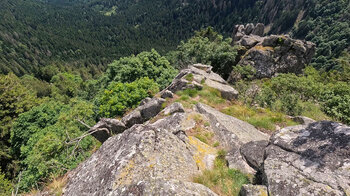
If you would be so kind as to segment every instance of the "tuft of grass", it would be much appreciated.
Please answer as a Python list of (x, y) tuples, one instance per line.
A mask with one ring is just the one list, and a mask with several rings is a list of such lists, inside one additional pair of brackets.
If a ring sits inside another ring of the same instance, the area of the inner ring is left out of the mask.
[(275, 112), (273, 112), (267, 109), (259, 108), (251, 108), (247, 106), (243, 105), (233, 105), (228, 107), (221, 110), (224, 113), (228, 115), (233, 116), (239, 119), (247, 122), (258, 128), (266, 130), (275, 131), (276, 129), (276, 125), (283, 127), (290, 126), (298, 124), (291, 120), (285, 115), (281, 113)]
[(208, 187), (215, 192), (220, 195), (226, 196), (230, 195), (238, 196), (240, 190), (243, 185), (249, 183), (249, 177), (237, 170), (227, 168), (227, 162), (225, 158), (226, 152), (221, 149), (218, 153), (214, 163), (214, 168), (211, 170), (207, 170), (203, 171), (202, 175), (197, 176), (192, 180), (196, 183), (202, 184), (207, 187)]
[(191, 73), (189, 74), (187, 74), (184, 78), (188, 81), (192, 82), (194, 78), (193, 74)]
[(221, 93), (217, 89), (211, 88), (205, 85), (203, 86), (203, 90), (199, 91), (198, 93), (200, 97), (201, 102), (202, 102), (211, 106), (216, 106), (214, 105), (222, 104), (226, 102), (226, 100), (221, 97)]
[(61, 196), (63, 193), (63, 189), (67, 182), (67, 176), (62, 176), (64, 177), (54, 177), (51, 183), (49, 184), (48, 184), (47, 188), (51, 194), (57, 196)]
[(213, 147), (217, 147), (221, 144), (219, 142), (215, 142), (213, 145)]

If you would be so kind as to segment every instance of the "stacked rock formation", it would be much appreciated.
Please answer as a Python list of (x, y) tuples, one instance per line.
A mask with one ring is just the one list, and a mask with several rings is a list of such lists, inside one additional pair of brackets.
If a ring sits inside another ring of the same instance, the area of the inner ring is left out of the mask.
[[(286, 35), (272, 35), (263, 37), (264, 24), (257, 24), (255, 27), (252, 23), (245, 26), (241, 25), (236, 26), (233, 37), (234, 43), (236, 45), (242, 46), (243, 54), (244, 54), (237, 65), (242, 66), (252, 66), (255, 72), (254, 79), (267, 78), (273, 77), (279, 73), (294, 73), (299, 74), (311, 60), (315, 52), (315, 44), (307, 41), (293, 39)], [(227, 80), (232, 83), (236, 81), (242, 79), (242, 75), (232, 72)]]

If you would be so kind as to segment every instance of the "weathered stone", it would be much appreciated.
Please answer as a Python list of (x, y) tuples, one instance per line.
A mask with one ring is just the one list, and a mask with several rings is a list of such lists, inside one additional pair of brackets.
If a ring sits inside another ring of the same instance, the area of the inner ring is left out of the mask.
[(176, 102), (167, 107), (163, 110), (164, 114), (167, 115), (179, 112), (181, 113), (185, 112), (184, 108), (181, 103)]
[(172, 115), (161, 119), (153, 123), (152, 125), (160, 129), (165, 129), (173, 133), (184, 130), (182, 123), (185, 119), (186, 115), (183, 113), (176, 113)]
[(245, 26), (244, 33), (247, 35), (251, 34), (254, 29), (255, 28), (253, 23), (249, 23)]
[(187, 149), (187, 145), (171, 132), (157, 128), (153, 126), (136, 125), (121, 134), (110, 138), (101, 146), (99, 150), (72, 172), (67, 183), (64, 194), (67, 195), (114, 195), (114, 193), (121, 193), (125, 189), (130, 189), (130, 186), (137, 185), (140, 181), (150, 183), (149, 187), (144, 187), (153, 193), (151, 184), (160, 181), (169, 181), (173, 179), (181, 181), (191, 181), (192, 176), (199, 174), (198, 166), (191, 152)]
[(190, 82), (182, 78), (178, 79), (174, 79), (172, 83), (168, 86), (166, 90), (168, 90), (174, 93), (176, 93), (176, 92), (181, 90), (185, 90), (186, 88), (189, 83)]
[[(208, 117), (216, 132), (222, 142), (226, 146), (231, 146), (237, 139), (241, 143), (247, 143), (253, 141), (268, 140), (269, 136), (261, 132), (251, 125), (250, 124), (228, 115), (222, 113), (204, 104), (200, 103), (196, 105), (196, 109), (201, 113)], [(238, 138), (232, 141), (231, 138)], [(226, 135), (229, 133), (231, 135)]]
[(139, 106), (140, 106), (144, 105), (152, 100), (153, 99), (148, 97), (144, 99), (140, 102)]
[(263, 165), (264, 159), (264, 155), (265, 149), (269, 143), (269, 141), (265, 140), (261, 140), (263, 141), (254, 141), (243, 144), (240, 150), (240, 151), (244, 158), (250, 166), (256, 170), (260, 170), (262, 165)]
[(256, 24), (256, 25), (254, 29), (251, 34), (253, 35), (262, 36), (264, 35), (264, 31), (265, 27), (264, 24), (260, 23)]
[(271, 144), (266, 148), (263, 174), (264, 180), (264, 184), (267, 185), (270, 195), (346, 195), (350, 193), (350, 127), (338, 123), (326, 121), (312, 123), (307, 126), (300, 126), (290, 127), (283, 129), (271, 137)]
[(139, 110), (144, 121), (146, 121), (157, 115), (162, 109), (162, 105), (165, 101), (164, 99), (160, 98), (153, 98), (152, 100), (148, 102), (144, 105), (136, 109), (138, 109)]
[(227, 153), (226, 157), (225, 157), (228, 163), (228, 167), (231, 169), (235, 169), (240, 171), (246, 174), (249, 174), (253, 176), (255, 175), (257, 171), (253, 168), (246, 162), (239, 149), (233, 149)]
[(227, 82), (219, 75), (213, 72), (208, 73), (205, 71), (201, 69), (199, 69), (193, 66), (189, 66), (189, 68), (192, 74), (196, 74), (204, 76), (204, 78), (212, 80), (223, 84), (227, 84)]
[(130, 128), (132, 126), (136, 124), (142, 124), (144, 121), (139, 110), (137, 110), (137, 109), (133, 111), (122, 118), (122, 122), (126, 125), (126, 127)]
[(304, 125), (308, 125), (308, 124), (316, 122), (316, 121), (310, 118), (303, 116), (295, 116), (297, 117), (292, 117), (292, 120), (296, 122)]
[(104, 142), (110, 137), (115, 134), (122, 133), (125, 129), (126, 131), (126, 127), (123, 123), (116, 119), (102, 118), (99, 122), (90, 129), (89, 132), (93, 132), (92, 135), (98, 140), (102, 143)]
[(226, 84), (224, 84), (208, 79), (206, 81), (205, 79), (205, 84), (210, 87), (216, 89), (220, 91), (222, 98), (229, 100), (234, 100), (238, 98), (238, 94), (239, 94), (237, 90), (236, 90), (232, 87)]
[(211, 73), (212, 71), (212, 66), (208, 65), (200, 64), (193, 64), (193, 68), (194, 67), (198, 69), (200, 69), (208, 73)]
[(268, 196), (268, 194), (267, 187), (262, 185), (258, 185), (246, 184), (247, 185), (243, 185), (240, 191), (239, 196)]
[(186, 196), (190, 195), (197, 196), (218, 196), (208, 188), (200, 184), (190, 182), (186, 182), (177, 180), (167, 180), (157, 179), (153, 181), (141, 181), (128, 186), (124, 189), (118, 189), (110, 194), (109, 195), (127, 196), (134, 195), (148, 195), (146, 196), (157, 195), (164, 196), (171, 195)]
[(169, 98), (173, 98), (173, 93), (172, 92), (168, 90), (164, 90), (165, 91), (162, 91), (160, 96), (162, 96), (160, 97), (164, 99)]

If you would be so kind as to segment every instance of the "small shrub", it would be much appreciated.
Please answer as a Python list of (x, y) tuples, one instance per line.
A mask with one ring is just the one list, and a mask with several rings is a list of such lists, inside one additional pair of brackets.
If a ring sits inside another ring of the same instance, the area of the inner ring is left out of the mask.
[(3, 174), (0, 169), (0, 196), (4, 196), (11, 195), (11, 192), (13, 188), (12, 189), (12, 185), (10, 181), (6, 179), (4, 174)]

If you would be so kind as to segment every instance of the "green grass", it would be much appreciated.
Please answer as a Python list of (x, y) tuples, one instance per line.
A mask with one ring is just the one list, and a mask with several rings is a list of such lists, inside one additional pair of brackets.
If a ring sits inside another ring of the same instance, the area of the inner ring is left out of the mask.
[(189, 81), (192, 82), (194, 78), (193, 74), (191, 73), (187, 75), (184, 77), (184, 78)]
[(290, 126), (298, 124), (291, 120), (285, 115), (281, 113), (271, 111), (267, 109), (258, 108), (260, 109), (250, 108), (244, 105), (233, 105), (231, 106), (226, 108), (221, 111), (222, 112), (226, 114), (247, 122), (258, 128), (264, 129), (266, 130), (275, 131), (276, 129), (276, 125), (283, 127)]
[(303, 110), (301, 114), (303, 116), (305, 116), (313, 119), (317, 121), (326, 120), (331, 120), (330, 116), (329, 118), (324, 112), (323, 113), (320, 106), (314, 103), (310, 102), (304, 102), (300, 105), (302, 105)]
[(221, 97), (221, 93), (217, 89), (211, 88), (205, 85), (203, 86), (203, 90), (199, 91), (198, 94), (200, 97), (200, 101), (211, 106), (216, 106), (214, 105), (222, 104), (226, 102), (226, 100)]
[(220, 149), (214, 163), (214, 168), (211, 170), (207, 170), (203, 171), (202, 175), (197, 176), (193, 179), (195, 183), (203, 184), (204, 186), (208, 187), (219, 195), (229, 196), (236, 196), (239, 194), (241, 187), (245, 184), (249, 183), (249, 177), (237, 170), (227, 168), (227, 161), (225, 160), (226, 152)]

